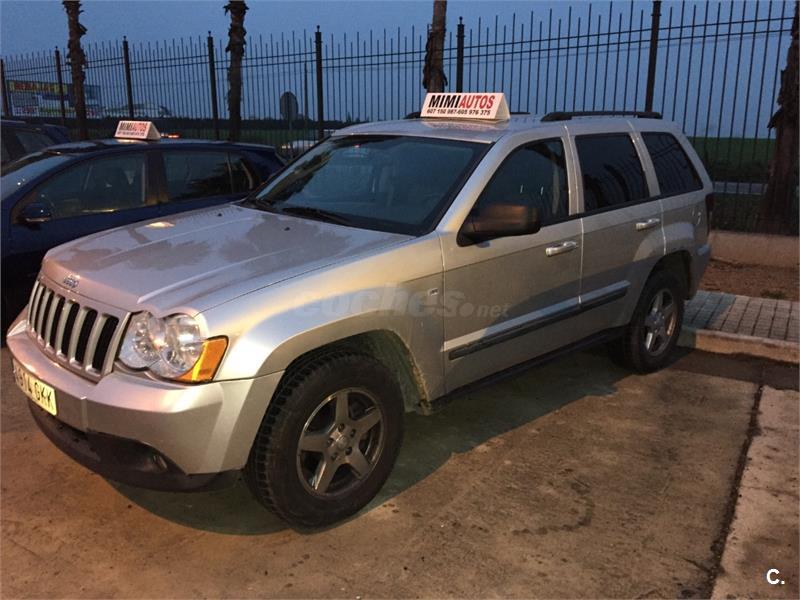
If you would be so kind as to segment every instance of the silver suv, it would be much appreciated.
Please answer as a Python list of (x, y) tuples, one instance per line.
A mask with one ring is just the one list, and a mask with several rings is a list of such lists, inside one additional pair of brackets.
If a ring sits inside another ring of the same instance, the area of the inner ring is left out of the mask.
[(31, 411), (44, 434), (76, 460), (110, 479), (161, 489), (195, 489), (221, 485), (242, 475), (257, 499), (295, 527), (321, 526), (355, 513), (376, 495), (391, 471), (401, 443), (404, 411), (430, 412), (443, 401), (488, 378), (591, 343), (607, 342), (615, 359), (642, 373), (664, 366), (680, 332), (685, 300), (694, 294), (709, 257), (707, 230), (712, 184), (697, 155), (677, 126), (645, 113), (604, 116), (560, 112), (542, 117), (483, 121), (427, 118), (359, 125), (335, 132), (245, 201), (118, 228), (62, 245), (47, 254), (28, 306), (7, 334), (17, 382), (31, 399)]

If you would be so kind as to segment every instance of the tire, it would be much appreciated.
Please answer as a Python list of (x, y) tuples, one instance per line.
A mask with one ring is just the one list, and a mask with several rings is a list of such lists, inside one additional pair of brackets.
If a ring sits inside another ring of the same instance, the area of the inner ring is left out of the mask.
[[(641, 373), (651, 372), (662, 368), (669, 362), (670, 356), (676, 345), (682, 326), (684, 311), (685, 286), (669, 271), (657, 271), (651, 275), (644, 287), (630, 323), (625, 329), (622, 337), (610, 345), (611, 356), (615, 363)], [(656, 305), (659, 298), (660, 305)]]
[(261, 424), (244, 470), (244, 477), (255, 499), (293, 527), (316, 528), (334, 523), (357, 512), (375, 497), (390, 474), (402, 441), (404, 409), (399, 387), (392, 373), (381, 363), (372, 357), (348, 350), (340, 350), (315, 357), (288, 372), (275, 395)]

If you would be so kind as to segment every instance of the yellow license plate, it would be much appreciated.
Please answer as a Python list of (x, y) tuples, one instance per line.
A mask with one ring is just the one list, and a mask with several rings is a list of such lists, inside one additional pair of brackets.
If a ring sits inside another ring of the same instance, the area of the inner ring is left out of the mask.
[(32, 375), (21, 366), (16, 361), (12, 361), (14, 375), (16, 382), (19, 387), (33, 402), (52, 415), (57, 415), (56, 393), (53, 388)]

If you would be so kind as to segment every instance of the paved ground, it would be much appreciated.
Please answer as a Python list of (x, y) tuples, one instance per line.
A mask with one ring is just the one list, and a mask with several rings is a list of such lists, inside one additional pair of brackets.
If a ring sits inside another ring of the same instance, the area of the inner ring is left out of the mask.
[(687, 304), (684, 325), (693, 329), (704, 329), (740, 335), (757, 337), (796, 343), (800, 340), (800, 303), (783, 300), (750, 297), (720, 292), (701, 291)]
[(3, 597), (417, 597), (667, 597), (709, 596), (731, 512), (730, 507), (759, 386), (790, 387), (797, 385), (797, 368), (690, 352), (667, 370), (648, 376), (633, 376), (612, 366), (602, 353), (572, 356), (462, 399), (432, 417), (408, 416), (406, 441), (396, 470), (376, 503), (351, 520), (324, 531), (298, 532), (286, 528), (250, 500), (243, 485), (215, 493), (184, 495), (147, 492), (110, 483), (69, 461), (35, 429), (22, 396), (9, 383), (8, 354), (3, 350), (2, 438), (1, 593)]
[(755, 431), (742, 475), (735, 512), (721, 563), (720, 574), (715, 583), (712, 598), (748, 597), (746, 598), (800, 598), (800, 582), (797, 577), (800, 560), (797, 530), (800, 519), (798, 468), (798, 448), (800, 433), (798, 406), (798, 395), (796, 391), (779, 391), (765, 387), (760, 398)]

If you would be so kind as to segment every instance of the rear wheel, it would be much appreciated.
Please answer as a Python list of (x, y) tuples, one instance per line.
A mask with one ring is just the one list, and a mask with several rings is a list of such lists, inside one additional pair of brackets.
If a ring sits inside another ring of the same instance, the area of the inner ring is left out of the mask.
[(626, 328), (622, 337), (610, 346), (612, 358), (619, 364), (640, 372), (649, 372), (662, 368), (668, 362), (670, 354), (676, 345), (683, 321), (685, 290), (677, 278), (668, 271), (658, 271), (651, 276), (645, 285), (631, 321)]
[(290, 524), (301, 527), (316, 527), (333, 523), (358, 511), (376, 495), (390, 474), (402, 440), (403, 404), (399, 389), (391, 373), (383, 364), (371, 357), (347, 351), (339, 351), (318, 358), (295, 369), (286, 378), (267, 411), (245, 467), (245, 478), (255, 498)]

